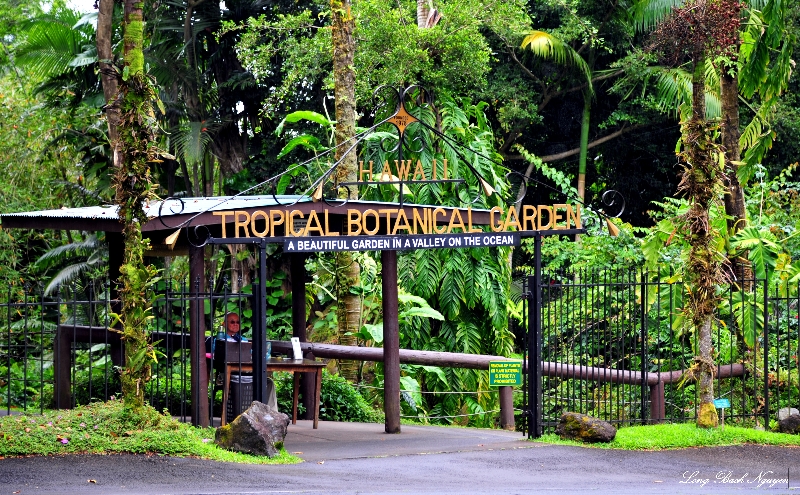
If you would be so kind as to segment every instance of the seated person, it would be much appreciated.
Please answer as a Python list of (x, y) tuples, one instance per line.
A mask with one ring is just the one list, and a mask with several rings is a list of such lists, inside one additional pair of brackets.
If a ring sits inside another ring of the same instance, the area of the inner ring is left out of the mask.
[[(240, 316), (234, 312), (227, 312), (224, 318), (225, 324), (225, 329), (224, 340), (228, 342), (248, 342), (248, 339), (242, 336), (240, 332), (241, 324)], [(267, 400), (265, 403), (277, 411), (277, 402), (275, 388), (273, 380), (267, 377)], [(207, 351), (211, 350), (211, 342), (213, 339), (222, 340), (222, 332), (220, 332), (221, 335), (217, 337), (211, 336), (207, 341)], [(217, 375), (218, 382), (222, 378), (221, 373)], [(244, 373), (243, 376), (250, 376), (249, 373)]]
[(226, 335), (225, 341), (248, 342), (247, 338), (243, 337), (240, 333), (241, 324), (240, 317), (236, 312), (229, 312), (224, 316)]

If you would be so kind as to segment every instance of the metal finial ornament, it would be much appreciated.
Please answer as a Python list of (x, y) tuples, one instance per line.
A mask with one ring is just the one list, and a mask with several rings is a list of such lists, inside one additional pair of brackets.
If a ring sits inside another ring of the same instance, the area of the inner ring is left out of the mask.
[(318, 202), (322, 200), (323, 194), (323, 184), (321, 181), (320, 183), (313, 194), (312, 197), (313, 202)]
[(490, 184), (481, 177), (479, 175), (478, 179), (483, 190), (487, 197), (491, 197), (496, 191)]
[(400, 107), (394, 115), (387, 120), (396, 126), (400, 134), (403, 135), (407, 126), (412, 123), (418, 121), (418, 119), (410, 114), (405, 107), (404, 101), (400, 99)]
[(610, 218), (606, 218), (606, 221), (610, 236), (615, 237), (619, 236), (620, 230), (613, 222), (612, 222)]

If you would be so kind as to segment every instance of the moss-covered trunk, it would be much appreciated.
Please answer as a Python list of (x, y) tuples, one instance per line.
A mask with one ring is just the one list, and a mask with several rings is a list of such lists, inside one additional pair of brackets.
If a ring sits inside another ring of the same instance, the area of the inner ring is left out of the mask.
[(121, 372), (122, 391), (126, 406), (136, 410), (144, 404), (144, 388), (151, 375), (151, 365), (155, 360), (155, 350), (149, 342), (147, 326), (151, 308), (148, 291), (155, 272), (152, 267), (144, 265), (143, 254), (149, 243), (142, 239), (141, 228), (147, 220), (143, 210), (144, 203), (149, 200), (152, 190), (149, 165), (153, 157), (154, 117), (151, 105), (155, 95), (150, 83), (144, 72), (143, 52), (144, 34), (143, 3), (139, 1), (125, 0), (124, 9), (125, 18), (124, 35), (124, 68), (119, 85), (121, 107), (118, 140), (114, 145), (120, 152), (121, 161), (114, 176), (115, 200), (119, 207), (119, 216), (123, 226), (124, 253), (120, 279), (121, 312), (120, 317), (125, 345), (125, 365)]
[[(353, 144), (352, 140), (355, 135), (355, 77), (353, 66), (355, 47), (353, 33), (355, 23), (351, 11), (350, 0), (331, 0), (331, 6), (333, 25), (332, 35), (336, 125), (335, 140), (337, 147), (335, 155), (336, 160), (342, 160), (337, 176), (338, 181), (355, 181), (357, 172), (357, 149), (347, 152)], [(360, 327), (361, 303), (358, 295), (352, 293), (351, 288), (360, 282), (360, 267), (351, 252), (340, 252), (335, 254), (336, 294), (337, 299), (338, 339), (340, 345), (356, 345), (355, 335)], [(352, 382), (357, 379), (358, 363), (354, 361), (343, 361), (339, 363), (340, 374)], [(351, 188), (343, 194), (357, 200), (357, 190)]]
[(721, 150), (713, 144), (711, 129), (705, 117), (704, 61), (702, 55), (694, 58), (695, 67), (693, 81), (692, 114), (690, 120), (682, 125), (684, 152), (681, 157), (685, 168), (679, 190), (688, 193), (689, 210), (683, 218), (687, 232), (690, 247), (687, 270), (687, 282), (689, 287), (688, 306), (697, 341), (697, 352), (692, 370), (697, 382), (700, 403), (697, 416), (697, 426), (706, 428), (718, 426), (717, 410), (713, 406), (714, 392), (713, 388), (714, 362), (712, 352), (711, 331), (714, 312), (717, 305), (716, 286), (720, 277), (720, 262), (714, 249), (709, 214), (709, 209), (716, 196), (722, 177), (719, 154)]

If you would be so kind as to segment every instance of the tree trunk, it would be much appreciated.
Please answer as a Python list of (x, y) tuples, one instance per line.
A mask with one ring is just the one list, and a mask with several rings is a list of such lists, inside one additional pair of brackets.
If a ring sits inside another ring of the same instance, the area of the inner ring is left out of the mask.
[(721, 79), (722, 115), (722, 143), (725, 149), (726, 179), (725, 211), (727, 215), (731, 217), (728, 221), (728, 227), (733, 235), (746, 226), (746, 213), (743, 189), (737, 177), (738, 163), (740, 159), (740, 134), (738, 95), (738, 78), (724, 70)]
[(151, 196), (150, 162), (155, 158), (152, 144), (155, 139), (154, 128), (150, 125), (151, 106), (155, 93), (144, 73), (143, 41), (144, 35), (143, 3), (139, 0), (124, 0), (124, 50), (125, 76), (120, 83), (121, 102), (117, 142), (112, 145), (119, 150), (121, 161), (114, 177), (115, 200), (119, 207), (119, 217), (123, 225), (124, 254), (120, 274), (122, 288), (120, 292), (121, 306), (120, 318), (125, 346), (125, 365), (120, 374), (123, 396), (126, 407), (136, 410), (144, 405), (144, 389), (151, 376), (151, 366), (155, 361), (155, 351), (149, 340), (147, 325), (151, 315), (150, 299), (148, 295), (150, 283), (156, 272), (151, 266), (144, 265), (143, 254), (148, 247), (148, 241), (142, 239), (141, 227), (148, 221), (142, 206)]
[(427, 0), (417, 0), (417, 20), (418, 28), (427, 28), (427, 20), (430, 12)]
[[(331, 0), (332, 20), (333, 62), (336, 126), (335, 130), (336, 160), (341, 160), (336, 177), (339, 182), (355, 181), (357, 176), (357, 152), (352, 141), (355, 135), (355, 77), (353, 66), (355, 46), (353, 37), (354, 19), (351, 13), (350, 0)], [(360, 282), (360, 267), (355, 260), (352, 252), (337, 252), (335, 256), (335, 265), (338, 329), (338, 340), (340, 345), (356, 345), (356, 339), (353, 334), (358, 332), (360, 327), (361, 304), (359, 296), (352, 293), (350, 289)], [(339, 362), (339, 373), (350, 381), (357, 381), (358, 363), (354, 361)], [(345, 193), (351, 199), (357, 199), (357, 190), (353, 188)]]
[(96, 45), (98, 57), (98, 62), (105, 103), (104, 109), (107, 121), (109, 140), (112, 146), (112, 164), (119, 168), (121, 159), (119, 151), (116, 147), (118, 141), (118, 129), (120, 118), (118, 83), (118, 76), (113, 63), (112, 36), (113, 28), (112, 24), (114, 5), (114, 0), (98, 0), (98, 14), (96, 34)]
[(681, 183), (681, 188), (689, 193), (689, 210), (684, 219), (688, 230), (690, 249), (687, 270), (687, 280), (690, 290), (687, 303), (696, 333), (698, 353), (694, 361), (693, 372), (697, 379), (699, 404), (696, 421), (697, 426), (704, 428), (716, 427), (719, 421), (714, 406), (713, 374), (715, 370), (712, 352), (711, 331), (713, 316), (716, 305), (716, 284), (719, 278), (719, 263), (715, 260), (709, 214), (709, 209), (714, 199), (715, 188), (719, 175), (714, 155), (711, 134), (705, 118), (704, 56), (696, 56), (693, 78), (692, 117), (683, 127), (683, 144), (686, 149), (685, 154), (687, 163)]
[[(729, 233), (732, 237), (747, 225), (744, 191), (738, 179), (737, 173), (740, 159), (740, 134), (738, 92), (738, 79), (736, 75), (732, 75), (724, 70), (721, 79), (722, 119), (722, 141), (725, 151), (725, 185), (726, 193), (724, 197), (725, 212), (729, 218), (727, 222)], [(745, 281), (752, 280), (752, 269), (749, 262), (744, 255), (737, 258), (728, 259), (736, 277)], [(748, 284), (747, 290), (752, 290), (752, 284)]]

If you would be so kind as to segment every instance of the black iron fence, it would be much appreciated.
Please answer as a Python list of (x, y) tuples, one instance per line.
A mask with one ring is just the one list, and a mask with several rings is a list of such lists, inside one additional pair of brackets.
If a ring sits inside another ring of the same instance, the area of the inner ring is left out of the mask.
[[(552, 431), (562, 413), (568, 411), (581, 412), (621, 425), (640, 424), (664, 421), (693, 421), (696, 415), (698, 397), (692, 373), (697, 344), (694, 332), (684, 317), (684, 296), (686, 289), (676, 275), (666, 271), (655, 273), (630, 267), (625, 269), (543, 274), (539, 282), (534, 276), (527, 279), (526, 292), (530, 310), (528, 339), (532, 358), (539, 352), (541, 365), (532, 367), (530, 397), (526, 398), (533, 413), (529, 426), (531, 433)], [(715, 396), (731, 403), (724, 411), (726, 420), (744, 424), (769, 426), (781, 407), (798, 407), (798, 308), (800, 301), (797, 290), (777, 289), (770, 295), (763, 280), (746, 280), (741, 278), (720, 288), (720, 302), (714, 323), (713, 342), (716, 371), (714, 384)], [(540, 307), (538, 316), (533, 310)]]
[[(71, 285), (61, 287), (55, 294), (46, 294), (40, 288), (8, 292), (6, 302), (0, 303), (0, 407), (7, 414), (17, 411), (41, 411), (51, 408), (69, 408), (94, 401), (111, 399), (122, 392), (116, 368), (124, 362), (121, 333), (112, 327), (112, 315), (118, 301), (109, 299), (109, 284), (90, 284), (86, 286)], [(192, 288), (188, 283), (163, 281), (158, 284), (150, 331), (158, 351), (158, 361), (152, 368), (152, 378), (145, 391), (145, 399), (155, 407), (187, 421), (192, 414), (190, 340), (190, 312), (194, 309), (198, 314), (195, 320), (200, 322), (196, 345), (204, 349), (207, 337), (222, 331), (225, 313), (233, 312), (240, 316), (242, 334), (248, 336), (252, 328), (252, 295), (248, 291), (233, 293), (225, 282), (215, 293), (200, 291), (197, 280)], [(212, 378), (209, 399), (212, 409), (219, 415), (222, 391)], [(207, 377), (198, 377), (205, 384), (209, 383)]]
[[(540, 430), (550, 430), (564, 411), (584, 412), (621, 425), (665, 421), (692, 421), (696, 415), (697, 397), (694, 382), (686, 371), (692, 369), (696, 338), (683, 319), (684, 286), (668, 273), (653, 273), (632, 269), (543, 275), (539, 286), (541, 309), (537, 316), (540, 333), (539, 368)], [(116, 301), (110, 299), (108, 284), (62, 287), (57, 294), (48, 295), (39, 290), (10, 291), (0, 308), (0, 407), (6, 413), (68, 407), (111, 398), (121, 391), (115, 367), (123, 363), (121, 335), (109, 327)], [(717, 366), (715, 396), (730, 400), (725, 420), (746, 424), (770, 425), (781, 407), (798, 407), (800, 400), (798, 361), (800, 290), (783, 287), (768, 292), (763, 281), (743, 280), (720, 289), (722, 298), (714, 329), (714, 349)], [(253, 316), (252, 295), (247, 292), (232, 293), (226, 285), (211, 291), (164, 281), (158, 285), (151, 331), (161, 353), (145, 397), (155, 407), (187, 420), (193, 415), (190, 346), (206, 346), (205, 337), (218, 334), (227, 311), (239, 314), (244, 336), (250, 337)], [(208, 383), (210, 412), (218, 418), (222, 413), (222, 391), (213, 374), (197, 375), (199, 388)], [(196, 342), (190, 343), (190, 311), (198, 311), (193, 320), (201, 322)], [(534, 280), (530, 278), (527, 303), (531, 306)], [(531, 337), (536, 323), (531, 312)], [(287, 338), (272, 333), (270, 338)]]

